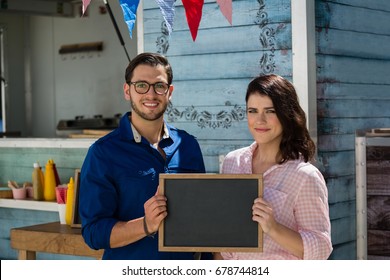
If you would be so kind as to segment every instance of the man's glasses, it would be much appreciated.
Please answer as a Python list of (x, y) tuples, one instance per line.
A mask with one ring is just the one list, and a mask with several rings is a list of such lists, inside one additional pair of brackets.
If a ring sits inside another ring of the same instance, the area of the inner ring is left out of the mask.
[(169, 85), (163, 82), (158, 82), (154, 84), (149, 84), (148, 82), (144, 81), (139, 81), (135, 82), (130, 82), (128, 83), (134, 85), (135, 91), (139, 94), (146, 94), (149, 90), (151, 85), (152, 87), (153, 85), (154, 92), (158, 95), (164, 95), (168, 92), (169, 88)]

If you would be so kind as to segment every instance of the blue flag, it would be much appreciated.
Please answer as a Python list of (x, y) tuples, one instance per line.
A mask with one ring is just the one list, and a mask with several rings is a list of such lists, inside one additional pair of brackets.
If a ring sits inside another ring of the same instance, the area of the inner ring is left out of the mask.
[(132, 31), (134, 27), (136, 19), (136, 13), (139, 2), (139, 0), (119, 0), (122, 10), (124, 18), (125, 23), (126, 22), (129, 32), (131, 39), (132, 37)]
[(173, 24), (175, 12), (174, 9), (174, 2), (177, 0), (156, 0), (156, 1), (159, 6), (163, 16), (165, 22), (168, 29), (169, 35), (172, 33), (173, 29)]

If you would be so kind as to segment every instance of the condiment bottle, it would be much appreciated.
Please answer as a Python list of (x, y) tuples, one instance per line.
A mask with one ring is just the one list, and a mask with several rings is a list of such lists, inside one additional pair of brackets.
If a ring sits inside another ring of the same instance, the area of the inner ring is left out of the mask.
[(61, 184), (58, 172), (56, 166), (56, 165), (53, 159), (50, 160), (53, 166), (54, 174), (55, 176), (56, 186), (62, 185)]
[(56, 186), (55, 176), (52, 162), (49, 160), (45, 166), (44, 181), (44, 199), (47, 201), (55, 201), (56, 199), (56, 194), (55, 190)]
[(34, 168), (32, 173), (33, 191), (33, 199), (36, 200), (40, 200), (38, 201), (44, 200), (44, 176), (40, 166), (39, 167), (39, 163), (35, 162), (33, 165)]
[(72, 220), (73, 213), (73, 209), (74, 191), (74, 182), (73, 177), (71, 177), (68, 184), (66, 199), (66, 209), (65, 218), (66, 224), (70, 225)]

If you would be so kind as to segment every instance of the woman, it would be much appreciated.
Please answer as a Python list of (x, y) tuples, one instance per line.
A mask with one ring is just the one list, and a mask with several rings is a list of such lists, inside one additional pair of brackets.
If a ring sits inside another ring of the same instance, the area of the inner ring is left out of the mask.
[(263, 240), (263, 253), (248, 253), (240, 252), (215, 254), (215, 259), (327, 259), (332, 250), (327, 188), (323, 177), (319, 170), (309, 162), (314, 159), (315, 145), (310, 137), (306, 124), (305, 114), (299, 103), (295, 89), (289, 81), (277, 75), (272, 74), (255, 78), (248, 86), (246, 97), (248, 126), (255, 142), (248, 147), (242, 148), (229, 153), (224, 160), (222, 168), (223, 173), (263, 174), (264, 194), (255, 200), (252, 208), (254, 221), (260, 224), (264, 233)]

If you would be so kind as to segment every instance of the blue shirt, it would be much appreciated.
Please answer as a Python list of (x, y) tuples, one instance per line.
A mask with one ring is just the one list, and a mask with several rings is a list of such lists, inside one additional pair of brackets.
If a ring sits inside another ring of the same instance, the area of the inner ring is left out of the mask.
[(103, 259), (132, 259), (136, 260), (147, 259), (193, 259), (193, 254), (186, 252), (158, 252), (158, 234), (153, 238), (147, 237), (126, 246), (118, 248), (110, 248), (110, 234), (114, 225), (119, 221), (127, 221), (144, 216), (144, 203), (156, 193), (159, 182), (159, 173), (205, 173), (205, 168), (201, 151), (197, 140), (191, 135), (184, 131), (165, 124), (165, 137), (159, 142), (159, 146), (163, 149), (166, 155), (166, 159), (144, 138), (134, 133), (129, 119), (130, 113), (126, 113), (121, 119), (119, 127), (107, 135), (97, 140), (89, 149), (81, 170), (81, 177), (79, 195), (79, 210), (82, 223), (82, 234), (86, 243), (93, 249), (104, 249)]

